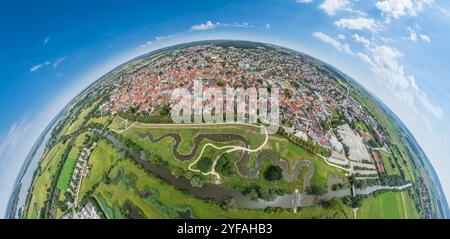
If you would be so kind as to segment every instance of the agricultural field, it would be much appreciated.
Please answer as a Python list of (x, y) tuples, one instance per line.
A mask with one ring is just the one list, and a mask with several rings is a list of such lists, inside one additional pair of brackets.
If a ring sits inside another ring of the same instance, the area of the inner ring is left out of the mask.
[(358, 211), (358, 218), (391, 219), (410, 219), (419, 218), (415, 209), (414, 203), (408, 193), (409, 192), (384, 192), (386, 193), (381, 193), (375, 196), (369, 196), (363, 200), (362, 206)]
[(49, 151), (47, 153), (40, 165), (40, 169), (32, 187), (34, 193), (30, 200), (30, 205), (26, 213), (32, 217), (38, 217), (40, 213), (41, 208), (43, 208), (45, 203), (48, 198), (49, 191), (52, 185), (52, 181), (53, 181), (56, 175), (58, 165), (60, 162), (67, 147), (67, 143), (65, 144), (58, 143)]
[(107, 141), (102, 140), (97, 144), (90, 157), (88, 162), (90, 169), (88, 176), (84, 178), (81, 186), (79, 198), (82, 199), (86, 193), (94, 187), (103, 180), (103, 176), (108, 173), (112, 165), (116, 163), (119, 157), (118, 153), (112, 145)]

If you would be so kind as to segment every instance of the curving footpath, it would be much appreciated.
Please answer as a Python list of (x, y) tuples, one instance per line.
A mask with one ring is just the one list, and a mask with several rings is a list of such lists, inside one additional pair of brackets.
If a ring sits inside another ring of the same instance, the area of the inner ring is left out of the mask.
[[(282, 170), (283, 179), (288, 182), (292, 182), (298, 179), (300, 173), (304, 167), (309, 168), (304, 178), (303, 184), (305, 189), (310, 186), (310, 181), (315, 171), (313, 164), (308, 160), (300, 160), (296, 162), (292, 173), (289, 173), (289, 167), (287, 162), (278, 158), (273, 152), (267, 149), (263, 149), (268, 142), (269, 137), (267, 131), (264, 126), (259, 126), (251, 125), (255, 127), (262, 127), (265, 132), (265, 140), (260, 146), (254, 149), (250, 149), (246, 138), (240, 135), (234, 134), (199, 134), (194, 139), (194, 145), (190, 153), (186, 154), (181, 154), (178, 149), (182, 139), (180, 135), (175, 133), (168, 133), (155, 138), (151, 132), (138, 132), (137, 135), (142, 139), (147, 139), (152, 143), (156, 143), (168, 137), (173, 139), (175, 142), (172, 148), (172, 152), (176, 159), (183, 161), (191, 160), (197, 152), (202, 141), (205, 139), (220, 143), (234, 141), (242, 142), (244, 146), (240, 146), (232, 145), (219, 147), (211, 143), (208, 143), (203, 146), (199, 155), (188, 167), (189, 170), (207, 175), (214, 175), (219, 182), (221, 178), (220, 174), (215, 171), (215, 167), (222, 154), (238, 151), (242, 151), (243, 155), (240, 160), (237, 161), (235, 165), (239, 173), (244, 177), (250, 178), (258, 176), (264, 162), (267, 159), (271, 160), (273, 164), (279, 166)], [(203, 172), (197, 169), (192, 168), (201, 158), (207, 147), (211, 147), (220, 150), (226, 150), (216, 157), (209, 172)], [(256, 157), (256, 165), (251, 169), (247, 169), (245, 165), (246, 165), (249, 159), (249, 153), (258, 153)]]

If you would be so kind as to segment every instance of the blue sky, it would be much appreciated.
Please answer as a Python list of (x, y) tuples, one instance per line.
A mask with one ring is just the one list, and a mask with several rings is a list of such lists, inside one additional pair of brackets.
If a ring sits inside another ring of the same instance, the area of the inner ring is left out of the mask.
[(6, 1), (1, 2), (0, 13), (0, 86), (0, 216), (3, 214), (18, 171), (26, 155), (38, 136), (60, 109), (87, 85), (109, 70), (131, 58), (160, 47), (193, 40), (210, 39), (242, 39), (274, 43), (302, 51), (334, 65), (358, 81), (381, 99), (398, 115), (414, 134), (435, 167), (448, 198), (450, 192), (450, 149), (449, 136), (450, 130), (450, 66), (450, 30), (450, 2), (441, 0), (329, 0), (237, 1), (94, 1), (61, 2), (57, 1)]

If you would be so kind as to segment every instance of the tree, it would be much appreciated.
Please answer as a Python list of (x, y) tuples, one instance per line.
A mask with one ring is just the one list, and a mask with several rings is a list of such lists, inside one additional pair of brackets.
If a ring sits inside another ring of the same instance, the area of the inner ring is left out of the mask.
[(234, 166), (230, 160), (226, 155), (221, 155), (217, 163), (216, 168), (217, 172), (225, 176), (232, 176), (234, 173)]
[(200, 177), (196, 175), (192, 177), (190, 181), (190, 182), (193, 187), (197, 187), (199, 188), (203, 186), (204, 184), (204, 180)]
[(161, 116), (166, 116), (170, 114), (171, 109), (170, 105), (166, 104), (168, 105), (166, 105), (161, 109), (159, 113), (160, 113)]
[(282, 169), (278, 166), (271, 165), (265, 170), (264, 174), (264, 178), (269, 181), (274, 182), (281, 179), (282, 177)]
[(184, 170), (183, 169), (179, 167), (175, 167), (172, 171), (172, 176), (173, 174), (176, 178), (180, 178), (178, 177), (183, 176), (184, 172)]
[(222, 87), (224, 86), (224, 82), (222, 81), (218, 81), (217, 84), (217, 86)]
[(308, 189), (310, 190), (308, 190), (310, 194), (317, 195), (322, 195), (326, 193), (327, 193), (328, 189), (327, 190), (327, 186), (323, 185), (317, 186), (318, 185), (313, 185)]
[(235, 212), (237, 209), (237, 204), (235, 199), (233, 198), (228, 198), (224, 200), (221, 206), (224, 211), (229, 212)]
[(259, 188), (258, 193), (260, 198), (263, 199), (267, 201), (273, 201), (278, 196), (277, 191), (273, 189)]
[(362, 203), (362, 199), (359, 197), (353, 197), (352, 200), (352, 208), (357, 208), (361, 207)]
[(205, 173), (208, 172), (212, 164), (212, 161), (210, 157), (204, 157), (198, 162), (197, 167), (198, 169)]
[(252, 200), (256, 200), (260, 197), (259, 196), (257, 189), (253, 187), (249, 188), (247, 188), (243, 193), (244, 195)]

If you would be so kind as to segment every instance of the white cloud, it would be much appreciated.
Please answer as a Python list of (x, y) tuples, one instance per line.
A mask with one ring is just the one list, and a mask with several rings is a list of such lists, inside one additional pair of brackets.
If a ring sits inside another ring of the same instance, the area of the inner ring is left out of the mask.
[(382, 14), (386, 16), (388, 21), (392, 17), (398, 19), (403, 16), (417, 16), (417, 13), (421, 11), (425, 5), (431, 4), (434, 0), (385, 0), (379, 1), (374, 5), (382, 12)]
[(346, 39), (345, 35), (341, 34), (339, 34), (338, 37), (339, 39), (344, 40)]
[[(164, 40), (166, 39), (173, 38), (179, 35), (179, 33), (177, 33), (173, 34), (165, 35), (161, 36), (157, 36), (154, 38), (156, 42), (157, 41)], [(150, 42), (149, 40), (150, 44), (152, 44), (151, 41)]]
[(50, 38), (50, 37), (47, 36), (44, 40), (43, 43), (43, 45), (45, 45), (49, 42)]
[(250, 25), (249, 23), (245, 22), (240, 23), (234, 22), (236, 23), (225, 23), (223, 24), (217, 23), (217, 26), (229, 27), (242, 28), (254, 27), (254, 25)]
[(351, 19), (347, 18), (343, 18), (339, 20), (334, 22), (334, 23), (337, 27), (344, 28), (352, 30), (368, 30), (373, 32), (377, 32), (381, 29), (381, 25), (374, 20), (374, 19), (370, 18), (358, 17), (360, 18), (355, 18)]
[(416, 42), (417, 40), (417, 34), (415, 30), (411, 28), (408, 28), (409, 34), (411, 34), (407, 37), (405, 38), (413, 42)]
[(347, 0), (326, 0), (318, 7), (323, 10), (329, 15), (334, 15), (336, 12), (344, 10), (352, 10), (348, 7), (350, 7), (350, 2)]
[(442, 115), (442, 109), (430, 101), (427, 95), (416, 83), (415, 77), (406, 73), (403, 66), (397, 61), (402, 55), (399, 51), (386, 45), (379, 45), (374, 42), (355, 34), (351, 35), (355, 41), (360, 42), (365, 46), (368, 54), (366, 54), (359, 52), (354, 54), (360, 59), (367, 63), (377, 79), (381, 81), (386, 87), (392, 91), (395, 96), (399, 99), (407, 106), (417, 113), (419, 112), (417, 105), (419, 104), (428, 112), (440, 119)]
[(210, 30), (215, 28), (221, 24), (219, 22), (215, 23), (211, 22), (212, 21), (208, 21), (205, 23), (200, 24), (196, 25), (193, 25), (190, 29), (190, 31), (201, 31)]
[[(142, 48), (144, 48), (151, 45), (152, 43), (152, 41), (147, 41), (147, 42), (139, 46)], [(159, 40), (158, 38), (157, 40)]]
[(426, 93), (423, 93), (419, 94), (419, 99), (422, 104), (426, 110), (434, 115), (435, 117), (440, 118), (441, 118), (442, 114), (442, 109), (439, 107), (432, 104), (428, 98), (427, 94)]
[(427, 35), (423, 34), (420, 34), (420, 36), (421, 40), (428, 43), (431, 42), (431, 38)]
[(450, 10), (447, 9), (441, 6), (435, 6), (433, 7), (439, 11), (439, 12), (443, 14), (447, 17), (450, 17)]
[(65, 56), (63, 57), (58, 58), (53, 64), (52, 63), (53, 68), (56, 68), (69, 57)]
[(43, 67), (52, 64), (48, 61), (46, 61), (44, 62), (31, 67), (30, 70), (31, 72), (35, 72)]
[(373, 43), (368, 39), (355, 33), (356, 34), (352, 34), (352, 38), (356, 41), (362, 44), (367, 48)]
[(28, 120), (24, 119), (19, 122), (14, 122), (13, 125), (9, 128), (8, 133), (4, 136), (0, 137), (0, 168), (2, 168), (8, 163), (11, 156), (14, 152), (22, 149), (17, 148), (23, 138), (26, 137), (32, 125), (33, 124), (26, 121)]
[(420, 27), (416, 27), (416, 29), (412, 28), (413, 27), (408, 27), (409, 35), (410, 36), (404, 37), (402, 38), (408, 40), (409, 40), (413, 42), (418, 42), (416, 41), (420, 40), (424, 42), (428, 42), (427, 43), (431, 42), (431, 38), (428, 35), (424, 34), (419, 34), (419, 36), (417, 31), (420, 30)]
[[(189, 32), (196, 31), (205, 31), (215, 29), (220, 27), (224, 27), (243, 28), (252, 28), (256, 26), (252, 25), (248, 24), (250, 23), (243, 21), (245, 22), (240, 23), (236, 22), (232, 23), (222, 23), (218, 22), (214, 23), (211, 21), (207, 21), (206, 23), (198, 24), (199, 25), (194, 25), (190, 28)], [(270, 28), (270, 23), (269, 26)]]
[(321, 32), (314, 32), (313, 35), (314, 36), (326, 43), (334, 47), (340, 51), (343, 52), (347, 53), (352, 54), (352, 52), (348, 44), (343, 44), (337, 40), (335, 39), (334, 39), (326, 34)]

